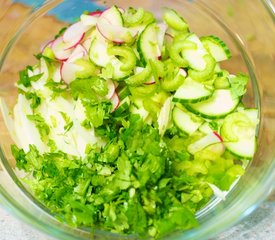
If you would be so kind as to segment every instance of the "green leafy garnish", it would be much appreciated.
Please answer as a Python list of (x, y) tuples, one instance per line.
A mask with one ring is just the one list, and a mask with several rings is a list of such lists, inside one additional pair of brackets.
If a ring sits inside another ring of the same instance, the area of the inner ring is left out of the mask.
[(48, 81), (45, 85), (45, 87), (49, 88), (52, 92), (52, 97), (53, 99), (59, 96), (64, 96), (68, 91), (68, 87), (63, 81), (59, 82), (57, 82), (50, 80), (52, 81)]
[(249, 79), (247, 75), (243, 74), (237, 74), (237, 75), (231, 78), (230, 77), (231, 91), (233, 97), (239, 97), (243, 96), (246, 92), (246, 87)]
[(32, 71), (33, 69), (33, 68), (29, 66), (25, 69), (20, 71), (19, 74), (19, 78), (18, 82), (19, 86), (21, 83), (24, 87), (28, 87), (27, 88), (31, 86), (31, 82), (35, 82), (39, 80), (42, 77), (43, 73), (38, 74), (30, 77), (28, 75), (28, 70)]
[(77, 98), (85, 99), (93, 103), (96, 103), (101, 102), (103, 97), (108, 94), (108, 89), (106, 84), (106, 80), (103, 79), (99, 77), (89, 77), (91, 78), (79, 79), (78, 79), (70, 83), (71, 93), (74, 99), (79, 99)]
[(30, 105), (32, 109), (36, 109), (41, 103), (41, 98), (34, 92), (27, 92), (26, 94), (25, 92), (26, 99), (31, 100), (31, 104)]

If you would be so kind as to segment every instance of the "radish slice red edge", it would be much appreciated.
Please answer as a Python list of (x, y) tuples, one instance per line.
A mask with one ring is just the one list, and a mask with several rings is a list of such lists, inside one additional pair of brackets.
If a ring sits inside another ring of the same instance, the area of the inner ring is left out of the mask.
[(111, 99), (115, 92), (115, 85), (113, 81), (109, 79), (106, 81), (108, 89), (108, 93), (105, 97), (107, 98), (105, 99)]
[(154, 77), (152, 77), (146, 82), (143, 83), (146, 85), (151, 85), (156, 83)]
[(186, 71), (182, 68), (179, 69), (179, 74), (180, 74), (185, 77), (187, 76), (187, 75)]
[(63, 62), (60, 69), (61, 78), (68, 84), (70, 84), (74, 79), (75, 81), (76, 73), (76, 72), (81, 71), (83, 69), (82, 67), (70, 62)]
[(102, 11), (93, 11), (95, 12), (90, 12), (89, 15), (92, 16), (100, 16), (102, 13)]
[(137, 35), (137, 31), (133, 30), (120, 26), (112, 25), (108, 20), (101, 16), (98, 21), (96, 25), (98, 30), (102, 36), (106, 39), (115, 43), (121, 44), (122, 43), (127, 42), (127, 38), (129, 38), (129, 33), (133, 38)]
[(78, 59), (82, 58), (88, 55), (88, 53), (86, 49), (80, 44), (73, 50), (73, 51), (69, 58), (68, 58), (67, 62), (73, 62)]
[(222, 138), (217, 132), (213, 131), (213, 134), (221, 141), (219, 142), (223, 142), (223, 139)]
[(223, 154), (224, 150), (223, 140), (219, 134), (215, 132), (212, 132), (207, 135), (203, 137), (197, 141), (193, 143), (188, 146), (188, 151), (193, 154), (202, 150), (207, 147), (211, 147), (211, 149), (212, 151), (217, 153), (218, 154)]
[(76, 22), (78, 23), (73, 24), (67, 28), (63, 35), (63, 40), (66, 45), (68, 45), (67, 49), (72, 48), (76, 46), (81, 42), (84, 37), (85, 33), (89, 28), (88, 26), (84, 26), (81, 22)]
[(63, 39), (64, 38), (60, 37), (56, 39), (55, 39), (52, 45), (52, 49), (54, 54), (56, 58), (57, 59), (61, 61), (66, 61), (68, 59), (72, 52), (72, 49), (67, 49), (67, 47), (65, 43), (64, 44)]
[(52, 47), (54, 40), (50, 40), (52, 41), (49, 41), (44, 44), (43, 43), (40, 49), (40, 50), (42, 54), (44, 50), (48, 47)]
[(80, 44), (83, 39), (85, 35), (85, 33), (83, 33), (81, 37), (74, 42), (68, 43), (68, 45), (66, 49), (67, 51), (67, 49), (71, 49), (74, 48)]
[(110, 100), (112, 104), (113, 108), (112, 108), (111, 112), (113, 112), (118, 108), (120, 104), (120, 100), (118, 95), (115, 91), (114, 93)]

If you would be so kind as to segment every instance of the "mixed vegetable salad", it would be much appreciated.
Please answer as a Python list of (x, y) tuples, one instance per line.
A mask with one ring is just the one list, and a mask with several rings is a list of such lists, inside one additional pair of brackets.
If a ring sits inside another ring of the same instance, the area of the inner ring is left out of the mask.
[(37, 57), (38, 63), (21, 71), (17, 84), (19, 95), (13, 112), (10, 116), (5, 102), (1, 99), (1, 109), (15, 144), (11, 148), (18, 169), (26, 171), (26, 175), (23, 179), (36, 197), (60, 220), (77, 227), (88, 227), (126, 234), (138, 234), (142, 236), (160, 237), (178, 230), (184, 230), (199, 226), (195, 214), (208, 203), (214, 194), (223, 199), (235, 180), (244, 173), (243, 160), (252, 159), (256, 148), (256, 129), (258, 122), (258, 110), (245, 107), (242, 101), (249, 78), (241, 73), (234, 75), (221, 68), (219, 63), (232, 57), (224, 41), (215, 36), (198, 36), (190, 30), (185, 20), (175, 11), (168, 8), (164, 10), (162, 21), (157, 21), (152, 13), (140, 8), (123, 9), (114, 6), (103, 11), (89, 12), (81, 14), (79, 21), (61, 30), (52, 41), (43, 46)]

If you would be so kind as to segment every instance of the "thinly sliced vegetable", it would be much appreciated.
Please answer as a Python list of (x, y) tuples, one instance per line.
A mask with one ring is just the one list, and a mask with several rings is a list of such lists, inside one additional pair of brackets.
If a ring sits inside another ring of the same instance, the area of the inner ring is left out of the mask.
[(237, 106), (239, 102), (239, 98), (233, 98), (230, 90), (216, 90), (210, 98), (204, 101), (198, 103), (188, 104), (186, 105), (187, 109), (197, 114), (210, 119), (221, 118), (234, 111)]
[(107, 50), (109, 46), (108, 42), (101, 37), (98, 36), (98, 33), (92, 42), (89, 51), (89, 56), (92, 61), (97, 65), (102, 67), (106, 67), (106, 66), (110, 61), (113, 57), (114, 56), (110, 56), (107, 52)]
[(91, 27), (96, 26), (97, 21), (99, 16), (101, 15), (99, 14), (95, 15), (91, 15), (83, 14), (80, 16), (80, 20), (81, 22), (84, 26), (88, 26)]
[(137, 31), (127, 28), (121, 26), (113, 25), (106, 19), (101, 15), (97, 22), (97, 26), (96, 24), (98, 30), (104, 38), (115, 43), (120, 43), (118, 44), (124, 43), (128, 43), (132, 42), (136, 35), (137, 35)]
[(74, 80), (76, 79), (76, 73), (79, 71), (83, 70), (83, 67), (80, 66), (74, 63), (67, 62), (63, 62), (65, 63), (62, 63), (60, 71), (61, 75), (61, 78), (68, 84), (69, 84)]
[(104, 18), (105, 19), (113, 26), (123, 26), (123, 19), (122, 14), (120, 10), (117, 6), (113, 6), (105, 10), (100, 14), (100, 18)]
[(51, 47), (54, 54), (57, 59), (63, 61), (67, 60), (71, 54), (73, 50), (64, 42), (62, 37), (59, 37), (53, 42), (52, 47)]
[(120, 100), (116, 92), (115, 92), (111, 98), (110, 100), (112, 104), (113, 108), (112, 106), (112, 112), (116, 110), (119, 106), (120, 104)]
[(214, 150), (218, 151), (219, 156), (220, 155), (224, 152), (223, 141), (221, 137), (215, 132), (212, 132), (197, 141), (187, 146), (189, 147), (187, 148), (190, 153), (194, 154), (208, 147), (213, 145), (213, 146), (217, 145), (219, 147)]
[(211, 35), (212, 36), (205, 36), (200, 38), (200, 39), (204, 46), (214, 58), (217, 62), (223, 61), (231, 58), (231, 54), (229, 49), (225, 43), (219, 38), (215, 36)]
[(239, 112), (235, 112), (226, 116), (223, 124), (221, 128), (221, 134), (225, 141), (225, 145), (229, 151), (242, 158), (248, 159), (252, 158), (255, 152), (256, 148), (256, 136), (255, 138), (256, 127), (258, 123), (258, 111), (255, 109), (246, 109)]
[(158, 43), (157, 31), (158, 27), (157, 27), (156, 23), (152, 23), (148, 25), (140, 35), (137, 44), (138, 50), (140, 54), (142, 63), (145, 65), (150, 61), (148, 60), (157, 60), (161, 54), (160, 51)]
[(255, 153), (257, 144), (256, 143), (256, 139), (254, 138), (250, 138), (252, 139), (242, 139), (236, 142), (225, 142), (225, 145), (228, 150), (235, 155), (241, 158), (242, 159), (252, 159)]
[(202, 84), (198, 82), (193, 80), (189, 77), (187, 77), (184, 82), (177, 90), (174, 95), (173, 100), (174, 102), (187, 103), (193, 103), (200, 102), (206, 100), (212, 96), (214, 91), (208, 88), (207, 88)]
[(187, 134), (191, 135), (200, 127), (204, 120), (192, 113), (183, 108), (175, 107), (173, 110), (173, 120), (176, 126), (182, 131)]
[(157, 119), (159, 130), (160, 137), (161, 135), (162, 137), (167, 129), (171, 116), (172, 106), (173, 106), (172, 99), (170, 96), (164, 103), (159, 113), (158, 119)]
[(82, 22), (78, 22), (74, 24), (67, 28), (63, 35), (63, 38), (62, 38), (64, 42), (67, 46), (67, 48), (72, 48), (78, 45), (84, 37), (85, 33), (89, 28), (89, 25), (88, 27), (82, 24)]

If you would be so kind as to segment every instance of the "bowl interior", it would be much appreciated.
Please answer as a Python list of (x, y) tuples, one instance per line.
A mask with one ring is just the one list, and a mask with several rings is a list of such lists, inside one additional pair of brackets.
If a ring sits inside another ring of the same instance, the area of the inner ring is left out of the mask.
[[(0, 71), (0, 95), (6, 102), (10, 110), (15, 105), (17, 93), (15, 83), (18, 79), (18, 72), (28, 65), (35, 64), (36, 60), (33, 54), (40, 52), (40, 47), (46, 42), (52, 39), (61, 28), (76, 20), (83, 10), (93, 11), (97, 9), (103, 9), (114, 4), (126, 8), (130, 6), (143, 7), (153, 12), (160, 19), (163, 7), (175, 8), (183, 16), (190, 25), (191, 30), (200, 36), (207, 35), (217, 35), (226, 42), (232, 52), (232, 58), (228, 61), (222, 63), (221, 67), (234, 74), (241, 72), (247, 73), (250, 77), (247, 93), (243, 100), (246, 106), (259, 108), (261, 112), (261, 121), (258, 131), (259, 145), (257, 153), (253, 161), (247, 162), (247, 167), (245, 175), (241, 177), (227, 196), (227, 199), (223, 202), (216, 198), (196, 214), (202, 227), (182, 233), (176, 233), (173, 237), (180, 236), (184, 239), (203, 237), (213, 234), (232, 224), (251, 209), (258, 202), (266, 196), (271, 187), (274, 180), (274, 171), (273, 150), (267, 147), (274, 142), (275, 124), (273, 111), (274, 87), (268, 87), (269, 81), (275, 75), (271, 71), (274, 60), (274, 45), (262, 48), (257, 47), (264, 43), (254, 41), (259, 35), (266, 34), (268, 44), (274, 40), (274, 32), (265, 32), (260, 22), (251, 26), (251, 16), (270, 25), (273, 30), (269, 14), (261, 3), (250, 5), (248, 0), (233, 4), (232, 1), (226, 1), (222, 4), (211, 1), (136, 1), (132, 0), (124, 1), (84, 1), (48, 1), (44, 4), (38, 4), (28, 7), (16, 3), (12, 5), (1, 22), (0, 26), (6, 26), (13, 19), (12, 27), (6, 35), (1, 47)], [(3, 119), (0, 113), (0, 148), (1, 167), (0, 172), (8, 175), (1, 181), (3, 195), (12, 211), (36, 227), (61, 238), (67, 239), (80, 238), (88, 238), (92, 235), (89, 229), (73, 229), (55, 220), (49, 211), (38, 202), (20, 180), (22, 173), (15, 169), (15, 162), (10, 150), (10, 146), (13, 142), (9, 135)], [(108, 239), (115, 238), (118, 236), (95, 230), (94, 235)], [(240, 16), (239, 12), (247, 7), (251, 12), (245, 17)], [(267, 137), (265, 133), (267, 126), (270, 131)], [(20, 16), (14, 17), (14, 13), (20, 13)], [(252, 192), (257, 195), (251, 197)], [(241, 23), (236, 27), (236, 22)], [(257, 188), (263, 190), (257, 192)]]

